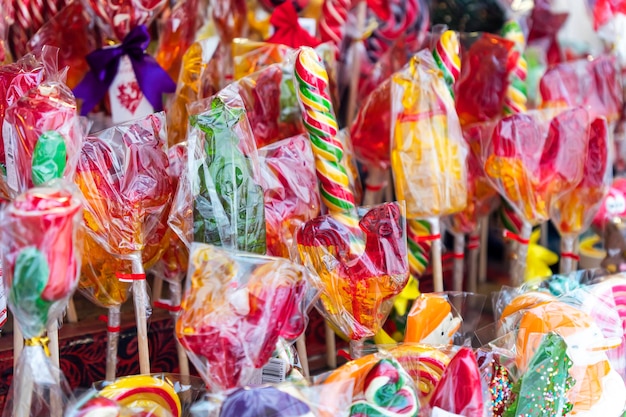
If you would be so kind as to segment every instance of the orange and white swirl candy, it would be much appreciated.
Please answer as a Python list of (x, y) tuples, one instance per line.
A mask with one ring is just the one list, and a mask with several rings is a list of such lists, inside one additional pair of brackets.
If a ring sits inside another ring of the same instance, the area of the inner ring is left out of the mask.
[(182, 408), (180, 400), (173, 386), (168, 380), (146, 375), (138, 375), (121, 378), (103, 388), (100, 392), (100, 396), (116, 401), (121, 405), (127, 408), (149, 412), (151, 416), (158, 417), (182, 417)]

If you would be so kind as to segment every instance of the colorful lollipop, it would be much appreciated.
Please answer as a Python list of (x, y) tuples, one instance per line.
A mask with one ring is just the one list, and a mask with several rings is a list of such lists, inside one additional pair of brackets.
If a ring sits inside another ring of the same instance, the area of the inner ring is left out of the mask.
[[(77, 283), (80, 264), (80, 248), (75, 235), (80, 221), (81, 202), (60, 182), (45, 188), (33, 188), (20, 195), (5, 208), (3, 215), (2, 252), (3, 278), (8, 297), (9, 306), (25, 339), (25, 346), (15, 370), (16, 377), (13, 382), (13, 404), (8, 403), (6, 408), (11, 416), (27, 417), (35, 410), (46, 410), (49, 415), (60, 413), (60, 402), (62, 398), (59, 371), (55, 369), (49, 359), (48, 338), (44, 336), (47, 327), (59, 320)], [(57, 396), (57, 403), (52, 405), (46, 403), (36, 394), (46, 390)]]
[[(406, 201), (408, 219), (428, 218), (431, 224), (434, 276), (436, 291), (443, 291), (443, 279), (441, 269), (441, 246), (439, 232), (439, 217), (457, 212), (465, 208), (467, 176), (465, 165), (467, 146), (463, 139), (455, 110), (450, 87), (444, 80), (458, 74), (458, 42), (453, 32), (445, 32), (433, 54), (423, 51), (412, 59), (409, 68), (394, 75), (392, 82), (392, 130), (391, 161), (394, 172), (395, 187), (398, 198)], [(440, 72), (437, 61), (447, 66), (444, 72)]]

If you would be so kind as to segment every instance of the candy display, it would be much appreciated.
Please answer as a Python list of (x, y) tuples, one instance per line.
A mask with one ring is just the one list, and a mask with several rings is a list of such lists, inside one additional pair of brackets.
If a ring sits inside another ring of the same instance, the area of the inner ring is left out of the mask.
[[(4, 417), (283, 417), (528, 417), (533, 416), (622, 417), (626, 411), (626, 222), (626, 196), (623, 177), (626, 158), (626, 31), (626, 0), (0, 0), (0, 376), (0, 404)], [(493, 309), (483, 311), (490, 292)]]
[(182, 309), (176, 325), (176, 335), (187, 350), (190, 358), (208, 386), (223, 389), (245, 385), (253, 376), (255, 369), (260, 369), (268, 361), (279, 338), (294, 340), (305, 330), (307, 304), (315, 295), (314, 285), (305, 269), (281, 258), (262, 257), (223, 250), (210, 245), (194, 244), (191, 249), (190, 260), (190, 279), (181, 305)]

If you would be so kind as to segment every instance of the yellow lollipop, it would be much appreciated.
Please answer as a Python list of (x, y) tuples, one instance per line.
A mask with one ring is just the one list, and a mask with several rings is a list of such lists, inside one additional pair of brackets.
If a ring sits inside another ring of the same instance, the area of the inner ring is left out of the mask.
[(145, 375), (139, 375), (121, 378), (101, 390), (99, 395), (119, 402), (122, 406), (134, 409), (138, 409), (149, 412), (156, 417), (180, 417), (182, 414), (182, 409), (179, 397), (173, 386), (168, 380), (164, 380), (153, 376)]

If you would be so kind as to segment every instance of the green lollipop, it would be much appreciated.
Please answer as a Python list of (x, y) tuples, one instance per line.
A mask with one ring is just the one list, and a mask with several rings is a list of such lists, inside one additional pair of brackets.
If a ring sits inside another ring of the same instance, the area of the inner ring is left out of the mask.
[(193, 212), (195, 241), (221, 246), (231, 245), (236, 249), (244, 251), (263, 254), (266, 250), (266, 231), (265, 227), (263, 190), (253, 179), (251, 162), (240, 149), (236, 129), (246, 112), (241, 108), (234, 108), (225, 104), (221, 98), (215, 97), (211, 104), (211, 111), (189, 118), (192, 127), (204, 133), (204, 146), (206, 158), (198, 169), (199, 183), (199, 193), (194, 202)]
[(67, 161), (67, 150), (64, 137), (59, 133), (55, 131), (49, 131), (42, 134), (39, 138), (34, 148), (32, 160), (32, 181), (34, 185), (39, 185), (56, 178), (61, 178), (65, 169)]
[(575, 381), (568, 373), (573, 364), (566, 352), (567, 346), (562, 337), (555, 333), (547, 334), (530, 362), (528, 369), (513, 387), (512, 394), (515, 400), (506, 410), (502, 417), (549, 416), (564, 416), (572, 410), (572, 404), (568, 402), (567, 393), (574, 386)]

